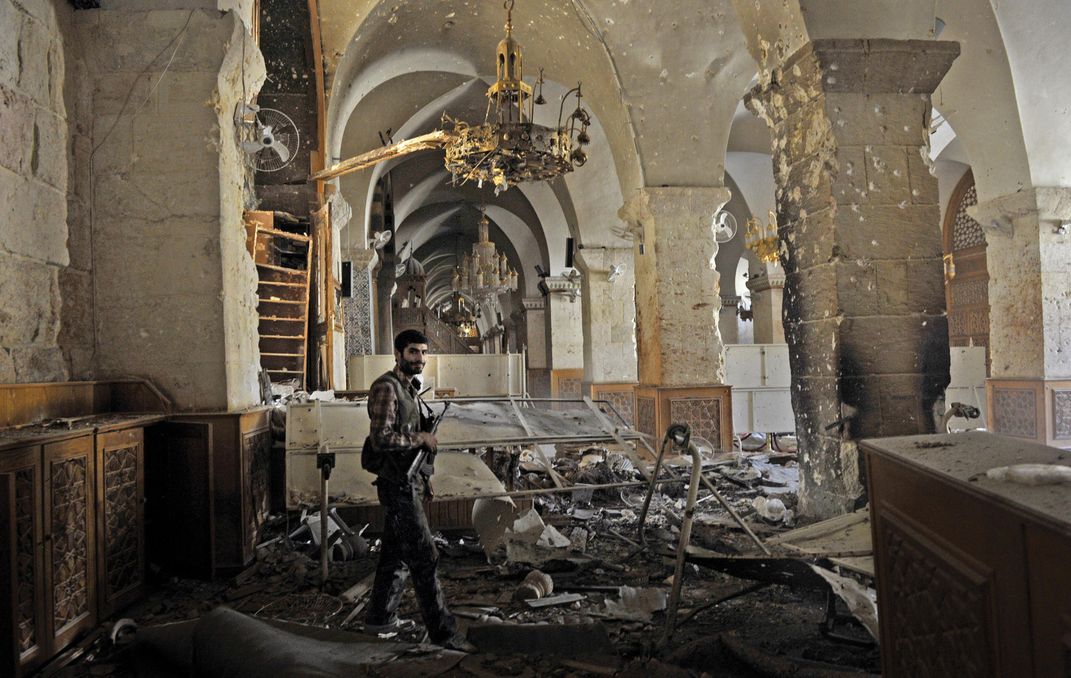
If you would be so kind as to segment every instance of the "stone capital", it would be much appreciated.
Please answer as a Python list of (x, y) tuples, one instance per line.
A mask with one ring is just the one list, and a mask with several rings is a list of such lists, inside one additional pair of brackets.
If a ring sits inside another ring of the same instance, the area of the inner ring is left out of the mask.
[(349, 223), (353, 215), (352, 206), (345, 200), (340, 192), (337, 190), (331, 193), (327, 201), (330, 209), (331, 225), (337, 231), (342, 231)]
[(741, 297), (737, 295), (721, 295), (720, 298), (721, 302), (721, 306), (723, 309), (730, 308), (734, 309), (738, 307), (741, 300)]
[(545, 301), (543, 297), (525, 297), (520, 301), (525, 311), (541, 311), (545, 309)]
[(551, 295), (559, 295), (567, 298), (571, 301), (575, 301), (580, 295), (582, 287), (582, 278), (578, 275), (573, 276), (549, 276), (543, 279), (544, 282)]
[(590, 278), (590, 274), (607, 274), (613, 265), (626, 266), (631, 265), (633, 258), (633, 248), (615, 248), (598, 246), (600, 247), (583, 247), (576, 253), (577, 266), (586, 277)]
[(747, 108), (772, 126), (783, 120), (794, 110), (823, 94), (932, 94), (960, 53), (959, 43), (950, 41), (879, 39), (830, 39), (813, 40), (795, 52), (744, 96)]
[(636, 235), (652, 224), (664, 221), (683, 223), (693, 222), (697, 228), (712, 228), (711, 223), (712, 216), (731, 199), (731, 191), (725, 187), (648, 187), (637, 190), (618, 211), (618, 215), (628, 226), (629, 231)]
[(1014, 233), (1014, 225), (1018, 220), (1027, 218), (1036, 219), (1040, 225), (1056, 228), (1063, 227), (1071, 227), (1071, 187), (1036, 187), (1004, 195), (972, 206), (967, 209), (968, 214), (980, 224), (987, 232), (1010, 236)]
[(343, 253), (342, 259), (350, 262), (354, 272), (361, 271), (371, 271), (380, 261), (377, 250), (369, 248), (370, 249), (355, 249), (349, 250)]
[(783, 289), (786, 281), (786, 277), (783, 271), (768, 271), (751, 277), (746, 281), (746, 287), (751, 291), (755, 293), (763, 292), (773, 289)]

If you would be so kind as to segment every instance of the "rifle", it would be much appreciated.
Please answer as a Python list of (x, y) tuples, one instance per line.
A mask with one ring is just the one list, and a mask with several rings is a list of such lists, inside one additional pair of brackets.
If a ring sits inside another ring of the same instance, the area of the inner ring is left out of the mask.
[[(406, 475), (407, 481), (411, 483), (415, 478), (421, 467), (425, 464), (430, 453), (427, 449), (421, 449), (418, 453), (409, 467)], [(434, 421), (428, 432), (434, 434), (442, 421), (451, 403), (447, 402), (443, 410)]]

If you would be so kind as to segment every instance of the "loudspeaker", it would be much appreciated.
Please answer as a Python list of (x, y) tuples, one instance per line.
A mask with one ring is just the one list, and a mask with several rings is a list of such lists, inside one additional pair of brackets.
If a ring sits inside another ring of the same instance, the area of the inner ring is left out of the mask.
[(565, 268), (573, 268), (574, 248), (574, 239), (571, 237), (567, 237), (566, 242), (565, 264)]
[(348, 298), (352, 296), (352, 262), (348, 261), (343, 261), (341, 264), (341, 296), (344, 298)]

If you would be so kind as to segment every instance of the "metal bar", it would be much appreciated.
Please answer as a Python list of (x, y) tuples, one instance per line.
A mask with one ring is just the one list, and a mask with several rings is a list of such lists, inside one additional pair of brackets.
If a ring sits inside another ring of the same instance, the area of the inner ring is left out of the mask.
[(702, 477), (701, 468), (701, 459), (698, 448), (693, 443), (689, 442), (688, 449), (692, 457), (693, 462), (688, 495), (683, 521), (681, 525), (671, 592), (667, 612), (665, 632), (662, 640), (664, 645), (671, 638), (676, 626), (676, 620), (683, 580), (686, 552), (690, 539), (695, 508), (700, 482)]
[(713, 484), (704, 476), (700, 475), (701, 480), (708, 490), (712, 492), (717, 500), (730, 514), (749, 536), (768, 557), (771, 553), (765, 545), (736, 512), (717, 490)]
[(533, 437), (532, 430), (521, 412), (516, 400), (516, 399), (510, 396), (509, 401), (517, 418), (529, 437)]
[[(628, 481), (624, 482), (590, 485), (583, 484), (560, 488), (542, 488), (523, 490), (478, 493), (474, 494), (443, 496), (436, 496), (436, 501), (449, 501), (460, 500), (522, 497), (545, 494), (558, 494), (589, 490), (594, 491), (608, 489), (619, 489), (648, 486), (648, 481)], [(377, 502), (354, 502), (336, 501), (335, 505), (352, 507), (359, 506), (375, 506)], [(654, 481), (658, 485), (687, 482), (682, 478), (669, 478)]]
[(649, 481), (649, 485), (639, 519), (638, 523), (637, 540), (642, 544), (646, 543), (644, 534), (646, 521), (655, 486), (655, 480), (659, 474), (666, 447), (669, 441), (667, 436), (663, 441), (655, 460), (655, 466)]
[(626, 455), (633, 464), (645, 479), (649, 481), (653, 480), (657, 475), (657, 470), (655, 475), (648, 474), (645, 463), (640, 460), (636, 454), (634, 446), (627, 445), (625, 440), (621, 435), (619, 431), (594, 404), (594, 402), (589, 397), (585, 396), (583, 400), (588, 407), (613, 437), (614, 441), (626, 450)]
[[(528, 443), (575, 443), (598, 442), (611, 442), (615, 440), (606, 436), (548, 436), (546, 437), (520, 437), (493, 439), (486, 438), (463, 441), (441, 442), (438, 447), (439, 450), (463, 450), (475, 447), (490, 447), (496, 445), (523, 444)], [(289, 448), (288, 454), (299, 456), (313, 456), (317, 453), (313, 448)], [(361, 448), (357, 446), (340, 446), (331, 448), (333, 452), (340, 454), (359, 453)], [(624, 437), (623, 440), (635, 440), (630, 437)]]

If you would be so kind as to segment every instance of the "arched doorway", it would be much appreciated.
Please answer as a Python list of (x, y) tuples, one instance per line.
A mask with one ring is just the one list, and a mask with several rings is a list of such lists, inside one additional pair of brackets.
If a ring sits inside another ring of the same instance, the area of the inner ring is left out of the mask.
[(982, 225), (967, 214), (967, 209), (977, 203), (977, 194), (972, 170), (968, 170), (958, 184), (952, 195), (943, 223), (943, 243), (945, 267), (945, 286), (950, 346), (986, 346), (986, 373), (990, 373), (988, 274), (986, 264), (986, 241)]

